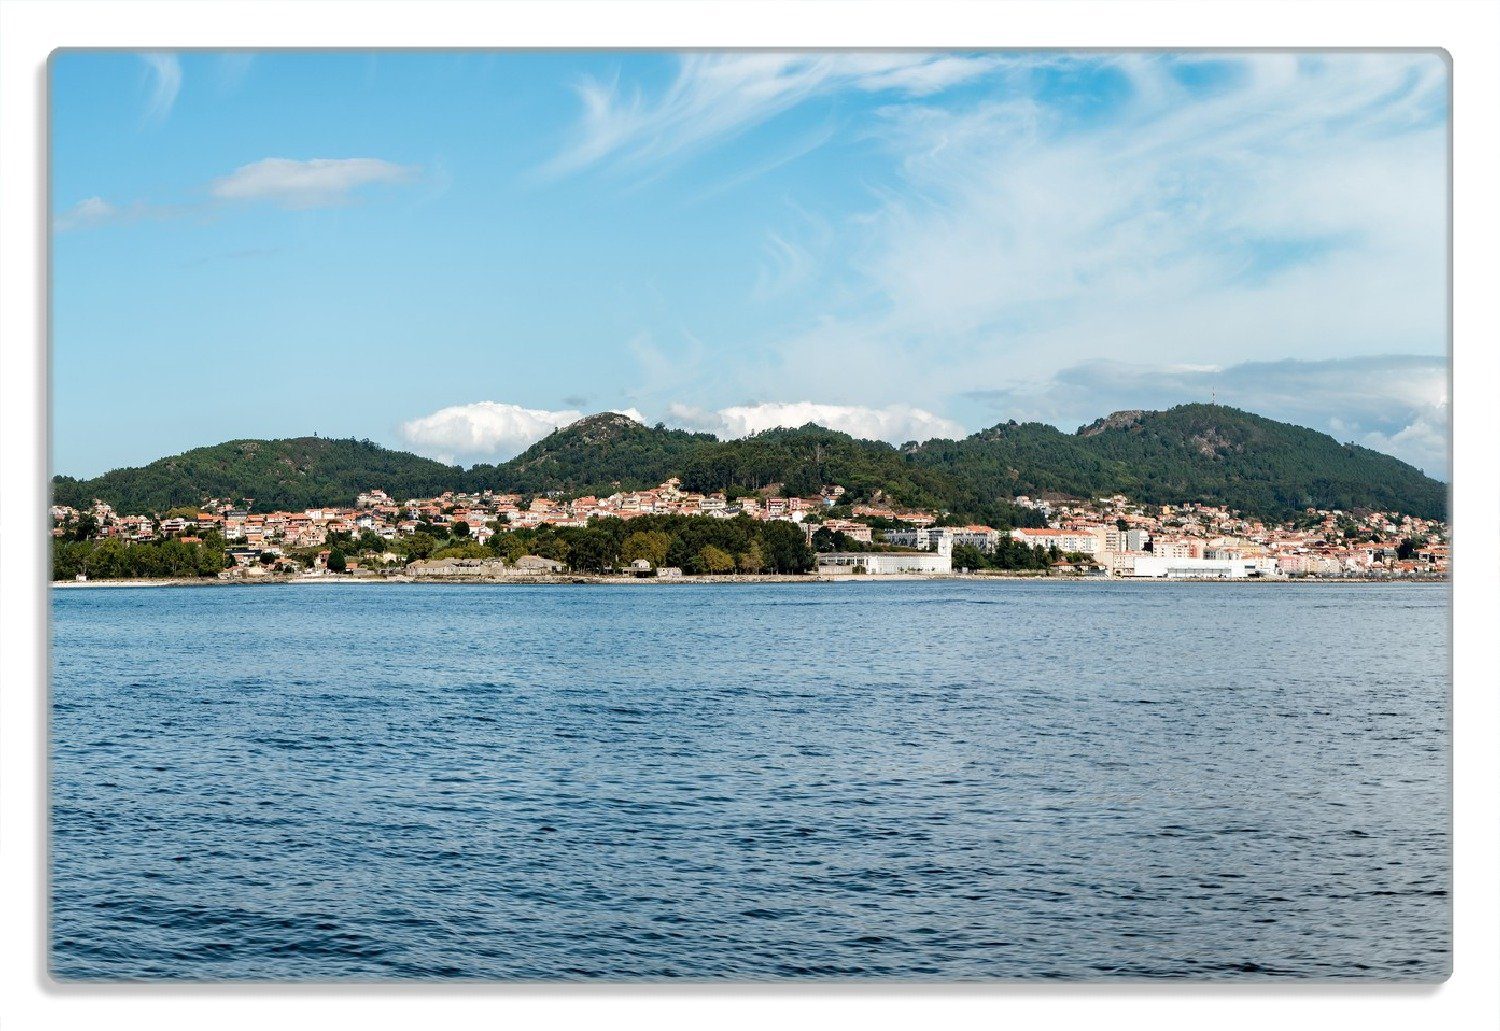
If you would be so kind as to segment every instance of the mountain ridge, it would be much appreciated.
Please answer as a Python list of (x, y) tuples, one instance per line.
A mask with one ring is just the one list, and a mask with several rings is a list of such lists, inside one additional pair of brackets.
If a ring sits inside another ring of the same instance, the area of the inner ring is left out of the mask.
[(1126, 408), (1067, 433), (1047, 424), (1004, 422), (956, 440), (939, 438), (899, 447), (818, 426), (769, 429), (745, 438), (721, 439), (710, 434), (643, 424), (618, 412), (597, 413), (553, 432), (506, 462), (462, 468), (364, 441), (312, 437), (229, 441), (86, 479), (53, 477), (55, 501), (79, 507), (98, 497), (122, 511), (159, 511), (216, 497), (254, 497), (257, 509), (350, 505), (358, 492), (377, 487), (402, 498), (453, 490), (583, 494), (643, 489), (676, 475), (688, 490), (751, 493), (779, 483), (789, 494), (815, 493), (824, 483), (842, 484), (852, 499), (931, 507), (1000, 523), (1014, 522), (1013, 497), (1020, 494), (1080, 497), (1122, 493), (1149, 505), (1198, 501), (1223, 504), (1257, 515), (1279, 517), (1303, 508), (1386, 509), (1428, 518), (1446, 518), (1447, 487), (1396, 458), (1314, 431), (1225, 406), (1196, 404), (1157, 411)]

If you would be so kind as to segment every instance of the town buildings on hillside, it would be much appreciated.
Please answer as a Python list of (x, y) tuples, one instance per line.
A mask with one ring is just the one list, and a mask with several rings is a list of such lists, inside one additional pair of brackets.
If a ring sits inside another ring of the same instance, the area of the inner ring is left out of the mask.
[[(815, 496), (788, 497), (773, 493), (736, 498), (686, 491), (674, 477), (649, 490), (570, 498), (495, 492), (447, 492), (433, 497), (398, 499), (377, 488), (359, 494), (353, 507), (326, 506), (295, 511), (256, 512), (223, 499), (209, 499), (195, 512), (176, 511), (163, 516), (121, 515), (99, 500), (83, 513), (65, 506), (53, 506), (54, 536), (76, 535), (79, 526), (91, 526), (94, 538), (134, 542), (173, 538), (197, 542), (209, 533), (220, 534), (237, 563), (248, 564), (293, 550), (322, 548), (334, 534), (371, 535), (389, 541), (430, 529), (484, 543), (498, 533), (525, 527), (582, 527), (595, 518), (631, 519), (656, 514), (787, 521), (801, 525), (810, 537), (822, 527), (867, 547), (951, 557), (972, 551), (994, 555), (1003, 538), (1049, 551), (1058, 564), (1110, 576), (1161, 578), (1182, 577), (1427, 575), (1447, 573), (1449, 562), (1447, 524), (1390, 512), (1349, 513), (1310, 508), (1284, 523), (1267, 523), (1225, 507), (1197, 503), (1157, 506), (1139, 504), (1122, 495), (1091, 499), (1013, 498), (1015, 505), (1038, 512), (1048, 525), (1003, 530), (981, 525), (945, 525), (944, 513), (868, 504), (843, 507), (844, 487), (830, 484)], [(897, 570), (899, 562), (849, 559), (844, 565)], [(938, 564), (924, 561), (913, 564), (931, 573)]]

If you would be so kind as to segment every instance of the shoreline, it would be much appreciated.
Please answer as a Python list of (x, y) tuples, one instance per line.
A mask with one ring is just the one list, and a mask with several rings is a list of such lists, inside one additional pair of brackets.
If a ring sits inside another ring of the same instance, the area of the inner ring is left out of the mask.
[(1449, 584), (1450, 577), (1232, 578), (1160, 578), (1053, 576), (1023, 573), (993, 572), (972, 574), (887, 574), (868, 576), (797, 574), (759, 574), (669, 577), (671, 578), (579, 575), (509, 577), (411, 577), (402, 575), (373, 577), (328, 576), (324, 577), (260, 577), (252, 579), (188, 578), (126, 579), (78, 581), (48, 581), (51, 589), (131, 588), (248, 587), (331, 585), (390, 585), (395, 584), (520, 586), (726, 584), (813, 584), (911, 582), (970, 582), (983, 581), (1077, 583), (1303, 585), (1414, 584)]

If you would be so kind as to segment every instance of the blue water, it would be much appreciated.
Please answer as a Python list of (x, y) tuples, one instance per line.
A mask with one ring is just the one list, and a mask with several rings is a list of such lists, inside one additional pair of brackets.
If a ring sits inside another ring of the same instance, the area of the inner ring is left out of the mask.
[(51, 971), (63, 979), (1198, 978), (1444, 978), (1450, 965), (1447, 593), (1446, 586), (945, 582), (781, 585), (339, 585), (69, 590), (53, 592)]

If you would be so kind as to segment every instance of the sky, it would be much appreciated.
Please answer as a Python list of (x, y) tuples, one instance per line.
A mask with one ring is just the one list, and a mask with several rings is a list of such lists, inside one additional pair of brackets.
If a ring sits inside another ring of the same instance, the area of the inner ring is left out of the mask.
[(1047, 422), (1070, 431), (1112, 411), (1215, 400), (1381, 450), (1448, 478), (1448, 65), (1433, 53), (1258, 54), (1001, 52), (677, 53), (208, 52), (156, 53), (61, 51), (51, 61), (53, 459), (56, 472), (83, 477), (229, 439), (313, 435), (362, 438), (461, 464), (509, 458), (556, 427), (600, 410), (731, 437), (810, 421), (891, 443), (964, 435), (1007, 420)]

